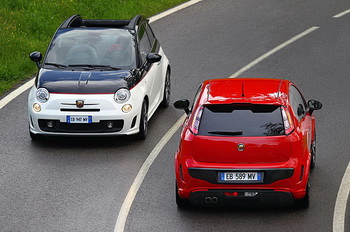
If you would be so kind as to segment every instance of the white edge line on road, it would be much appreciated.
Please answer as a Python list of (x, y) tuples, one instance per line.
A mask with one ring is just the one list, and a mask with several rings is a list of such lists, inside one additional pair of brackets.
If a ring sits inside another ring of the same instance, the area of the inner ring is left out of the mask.
[(333, 18), (339, 18), (345, 15), (350, 13), (350, 9), (347, 10), (342, 12), (338, 14), (333, 16)]
[(202, 1), (203, 0), (193, 0), (186, 2), (180, 5), (170, 9), (166, 11), (151, 17), (149, 20), (150, 23), (155, 22), (155, 21), (167, 16), (175, 12), (179, 11), (192, 5)]
[(333, 232), (344, 232), (345, 230), (345, 218), (347, 203), (349, 195), (350, 189), (350, 162), (349, 162), (346, 170), (342, 179), (342, 181), (340, 187), (338, 191), (337, 197), (334, 210), (333, 225)]
[(33, 86), (34, 82), (34, 78), (33, 78), (21, 86), (17, 89), (12, 92), (2, 99), (0, 101), (0, 109), (1, 109), (8, 104), (8, 103), (21, 94), (32, 86)]
[(138, 173), (124, 201), (119, 213), (114, 231), (117, 232), (123, 232), (125, 226), (126, 220), (130, 210), (131, 206), (140, 187), (150, 167), (160, 152), (167, 143), (182, 124), (186, 118), (186, 114), (183, 114), (178, 120), (167, 132), (154, 148), (148, 156)]
[(312, 32), (319, 28), (320, 27), (312, 27), (297, 35), (283, 43), (276, 47), (271, 50), (250, 63), (230, 76), (229, 78), (233, 78), (238, 77), (238, 76), (254, 66), (263, 60), (280, 50), (299, 39)]

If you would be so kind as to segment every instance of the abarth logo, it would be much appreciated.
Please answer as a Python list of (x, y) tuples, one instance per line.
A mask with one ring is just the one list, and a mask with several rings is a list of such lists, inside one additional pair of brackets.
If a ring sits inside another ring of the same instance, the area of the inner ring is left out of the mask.
[(238, 151), (243, 151), (245, 149), (245, 145), (243, 143), (239, 143), (237, 146)]
[(84, 100), (76, 100), (76, 105), (78, 108), (82, 108), (84, 105)]

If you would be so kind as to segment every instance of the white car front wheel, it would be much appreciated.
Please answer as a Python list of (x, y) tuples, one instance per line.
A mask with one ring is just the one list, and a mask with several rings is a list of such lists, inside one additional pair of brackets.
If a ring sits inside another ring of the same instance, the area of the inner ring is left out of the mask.
[(137, 135), (138, 139), (142, 140), (146, 139), (148, 131), (148, 108), (147, 103), (144, 99), (144, 103), (143, 101), (140, 117), (139, 132)]
[(163, 108), (165, 108), (169, 106), (170, 102), (171, 87), (170, 76), (170, 72), (168, 69), (166, 75), (165, 80), (163, 96), (163, 100), (160, 105)]

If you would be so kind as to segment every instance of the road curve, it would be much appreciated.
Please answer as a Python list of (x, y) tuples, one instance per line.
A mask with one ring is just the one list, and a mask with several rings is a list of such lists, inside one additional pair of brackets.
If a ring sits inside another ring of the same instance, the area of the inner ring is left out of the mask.
[[(350, 3), (346, 1), (331, 2), (326, 0), (302, 2), (253, 0), (249, 1), (204, 0), (190, 7), (153, 22), (153, 27), (172, 64), (172, 101), (182, 97), (192, 99), (200, 82), (209, 78), (230, 76), (257, 59), (295, 36), (313, 27), (318, 29), (271, 54), (236, 76), (243, 77), (273, 77), (290, 79), (298, 84), (308, 98), (319, 99), (325, 106), (317, 115), (318, 164), (312, 174), (311, 206), (308, 210), (284, 209), (201, 209), (177, 210), (174, 199), (173, 157), (178, 145), (179, 131), (166, 143), (153, 163), (139, 188), (129, 212), (125, 226), (125, 231), (295, 231), (332, 231), (335, 207), (340, 186), (349, 161), (347, 150), (350, 127), (347, 122), (350, 105), (346, 100), (350, 94), (347, 87), (350, 83), (348, 59), (350, 14), (340, 14), (350, 9)], [(150, 153), (183, 113), (172, 108), (158, 111), (150, 123), (150, 137), (145, 141), (136, 141), (128, 139), (49, 139), (40, 143), (32, 142), (29, 137), (26, 110), (26, 91), (0, 108), (1, 125), (0, 156), (0, 186), (2, 190), (0, 197), (0, 231), (113, 231), (118, 213), (137, 174)], [(345, 215), (344, 232), (350, 229)]]

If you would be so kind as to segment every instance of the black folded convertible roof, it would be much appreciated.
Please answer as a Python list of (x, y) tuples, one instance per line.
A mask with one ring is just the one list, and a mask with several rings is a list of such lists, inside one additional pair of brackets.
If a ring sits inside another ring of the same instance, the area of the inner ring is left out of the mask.
[(136, 26), (138, 22), (144, 16), (138, 15), (136, 16), (130, 20), (96, 20), (82, 19), (80, 15), (73, 15), (65, 21), (63, 22), (59, 28), (67, 28), (88, 27), (98, 27), (115, 28), (119, 28), (134, 29)]

